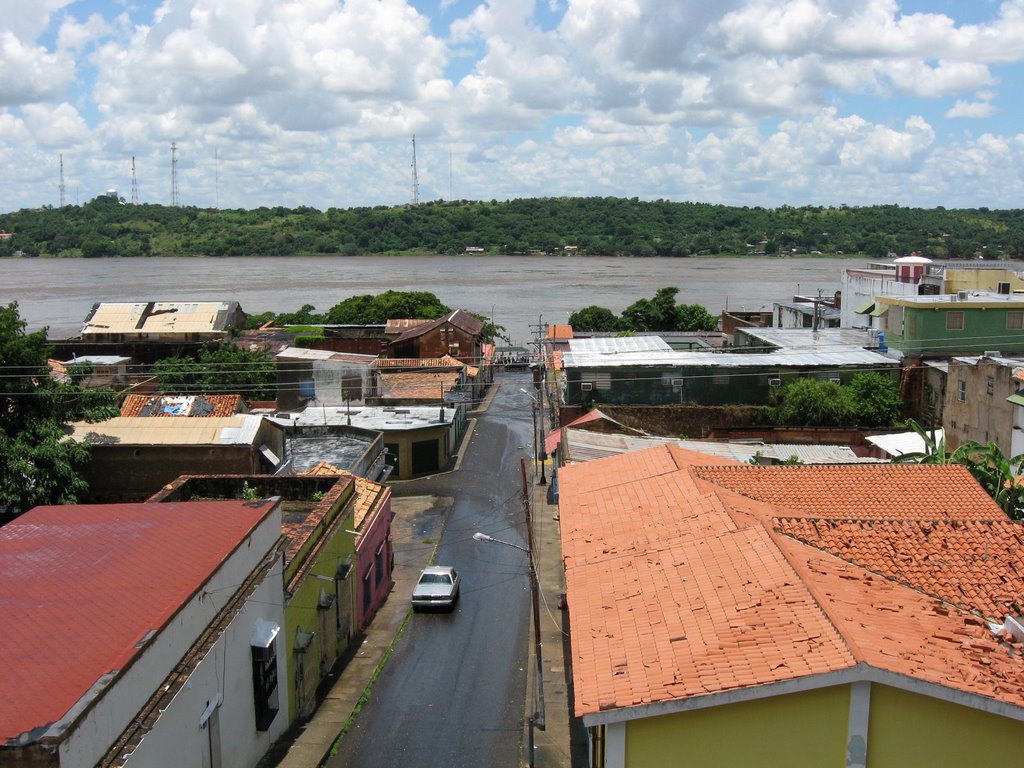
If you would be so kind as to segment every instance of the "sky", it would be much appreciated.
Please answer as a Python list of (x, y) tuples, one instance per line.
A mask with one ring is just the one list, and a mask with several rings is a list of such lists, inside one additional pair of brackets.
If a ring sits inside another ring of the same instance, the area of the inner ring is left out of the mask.
[(1021, 208), (1024, 190), (1024, 0), (449, 0), (0, 0), (0, 212), (60, 204), (62, 171), (65, 204), (83, 204), (112, 188), (127, 202), (171, 204), (174, 177), (180, 204), (205, 208), (312, 207), (320, 210), (441, 200), (601, 196), (772, 207), (894, 204), (930, 208)]

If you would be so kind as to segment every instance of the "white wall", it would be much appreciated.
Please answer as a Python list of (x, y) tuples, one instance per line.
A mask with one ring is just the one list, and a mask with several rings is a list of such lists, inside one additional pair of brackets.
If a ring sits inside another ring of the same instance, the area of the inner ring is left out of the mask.
[[(112, 685), (60, 745), (61, 767), (95, 765), (199, 638), (218, 612), (276, 544), (281, 530), (280, 508), (276, 507), (211, 577), (205, 586), (150, 642), (133, 664), (115, 678)], [(152, 750), (153, 758), (132, 760), (133, 765), (201, 766), (197, 750), (198, 720), (207, 698), (218, 690), (207, 678), (223, 681), (225, 701), (219, 716), (225, 733), (229, 722), (234, 732), (241, 728), (233, 715), (225, 717), (229, 708), (243, 710), (241, 685), (248, 684), (247, 710), (250, 722), (254, 719), (249, 641), (256, 619), (267, 618), (284, 628), (283, 590), (280, 560), (213, 648), (217, 653), (209, 653), (180, 692), (147, 738), (154, 746), (170, 733), (170, 748), (163, 763), (161, 750)], [(282, 732), (288, 714), (284, 710), (273, 722), (271, 734)], [(279, 679), (284, 679), (283, 655), (278, 654)], [(248, 750), (224, 739), (224, 743), (247, 754)], [(190, 710), (201, 697), (203, 701), (192, 717)], [(239, 677), (244, 650), (245, 679)], [(191, 718), (191, 727), (182, 725)], [(282, 709), (287, 710), (286, 697)], [(251, 735), (241, 741), (253, 740)], [(253, 765), (254, 761), (238, 765)]]

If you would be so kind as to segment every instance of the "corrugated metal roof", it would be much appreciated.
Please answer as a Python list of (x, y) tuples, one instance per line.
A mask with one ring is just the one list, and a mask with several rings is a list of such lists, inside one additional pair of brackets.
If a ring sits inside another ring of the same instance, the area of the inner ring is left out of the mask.
[(762, 368), (869, 366), (899, 367), (899, 361), (866, 349), (851, 347), (801, 351), (783, 351), (764, 353), (717, 353), (665, 350), (661, 351), (613, 353), (579, 353), (572, 351), (563, 354), (563, 365), (565, 369), (578, 368), (634, 367), (749, 368)]
[(352, 362), (356, 363), (369, 364), (377, 360), (376, 356), (372, 355), (340, 352), (290, 346), (275, 355), (275, 359), (292, 360), (327, 361)]
[(783, 461), (795, 456), (803, 464), (870, 463), (878, 460), (858, 457), (849, 446), (839, 445), (774, 444), (758, 443), (733, 443), (714, 441), (684, 440), (662, 437), (600, 433), (579, 429), (565, 428), (565, 437), (568, 447), (567, 462), (587, 461), (664, 444), (672, 444), (688, 450), (712, 456), (731, 459), (744, 463), (748, 462), (758, 454), (766, 458)]
[(633, 336), (625, 337), (613, 336), (609, 337), (575, 338), (569, 339), (569, 354), (574, 355), (601, 354), (616, 354), (642, 352), (672, 351), (670, 345), (659, 336)]
[(56, 506), (36, 507), (0, 529), (0, 625), (0, 652), (7, 661), (0, 679), (0, 744), (35, 730), (43, 731), (61, 719), (107, 674), (125, 669), (144, 647), (141, 642), (153, 629), (160, 630), (272, 511), (277, 502), (264, 500)]
[[(868, 442), (878, 447), (889, 455), (895, 457), (910, 453), (920, 453), (925, 451), (925, 442), (915, 431), (902, 432), (904, 433), (886, 434), (864, 437)], [(937, 429), (932, 432), (934, 441), (938, 443), (943, 439), (944, 433), (943, 429)]]
[(225, 330), (233, 312), (238, 306), (236, 302), (140, 302), (130, 303), (104, 302), (96, 305), (83, 328), (83, 335), (104, 334), (196, 333)]
[(253, 444), (264, 417), (252, 414), (238, 414), (230, 417), (211, 417), (199, 419), (167, 419), (144, 417), (117, 417), (101, 422), (77, 422), (70, 424), (71, 432), (69, 438), (94, 444), (151, 445), (210, 445)]

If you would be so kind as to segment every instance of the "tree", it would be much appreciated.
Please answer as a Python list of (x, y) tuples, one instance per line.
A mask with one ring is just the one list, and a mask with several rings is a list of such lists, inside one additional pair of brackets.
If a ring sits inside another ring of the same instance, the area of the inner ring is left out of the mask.
[(441, 303), (433, 293), (422, 291), (401, 292), (389, 290), (377, 295), (362, 295), (351, 297), (335, 305), (324, 314), (325, 322), (332, 324), (352, 324), (357, 325), (382, 324), (393, 319), (436, 319), (450, 312), (450, 308)]
[(798, 378), (782, 387), (774, 396), (776, 400), (774, 411), (776, 423), (797, 426), (843, 426), (852, 424), (855, 419), (855, 409), (849, 389), (832, 382), (825, 382), (810, 378)]
[(620, 330), (621, 323), (616, 315), (606, 308), (595, 305), (591, 305), (570, 315), (567, 322), (574, 330), (592, 332), (616, 332)]
[(898, 420), (902, 403), (897, 385), (891, 377), (876, 372), (865, 372), (854, 375), (848, 386), (852, 395), (856, 421), (859, 426), (868, 427), (887, 427), (895, 424)]
[(113, 391), (84, 389), (72, 383), (60, 383), (51, 378), (47, 361), (50, 353), (45, 329), (28, 334), (15, 302), (0, 309), (0, 367), (6, 374), (0, 378), (0, 511), (17, 513), (41, 504), (74, 503), (88, 488), (82, 474), (89, 461), (89, 445), (68, 439), (63, 427), (66, 422), (78, 420), (92, 421), (115, 415)]
[(275, 395), (276, 369), (272, 358), (262, 350), (249, 351), (232, 344), (223, 344), (214, 350), (204, 348), (200, 350), (197, 359), (177, 357), (162, 358), (155, 363), (153, 369), (163, 392), (181, 394), (208, 394), (225, 393), (240, 394), (250, 400), (262, 400), (273, 399)]
[(712, 331), (717, 329), (719, 320), (700, 304), (681, 304), (676, 307), (676, 323), (675, 330), (682, 331)]

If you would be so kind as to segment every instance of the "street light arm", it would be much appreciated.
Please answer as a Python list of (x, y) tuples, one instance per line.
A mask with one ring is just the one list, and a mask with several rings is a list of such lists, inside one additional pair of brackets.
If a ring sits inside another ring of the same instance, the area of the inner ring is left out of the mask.
[(477, 541), (496, 543), (511, 547), (527, 553), (529, 555), (531, 554), (529, 549), (511, 542), (499, 539), (481, 532), (477, 532), (473, 534), (473, 539)]

